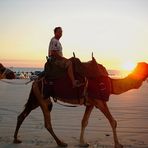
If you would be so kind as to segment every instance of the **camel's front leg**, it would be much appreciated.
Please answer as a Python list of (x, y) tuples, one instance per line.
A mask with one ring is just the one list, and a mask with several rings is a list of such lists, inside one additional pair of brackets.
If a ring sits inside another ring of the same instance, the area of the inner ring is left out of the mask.
[(42, 110), (44, 116), (45, 128), (47, 128), (47, 129), (54, 138), (56, 142), (58, 145), (58, 146), (63, 147), (67, 147), (67, 144), (61, 141), (55, 134), (52, 127), (51, 121), (50, 112), (48, 108), (49, 104), (44, 100), (42, 94), (40, 92), (38, 85), (38, 81), (36, 82), (34, 82), (33, 86), (33, 90), (35, 94), (35, 95), (37, 98), (39, 104)]
[(116, 120), (115, 120), (111, 114), (105, 101), (97, 100), (96, 99), (96, 103), (95, 103), (97, 108), (99, 108), (109, 121), (113, 131), (114, 142), (115, 144), (115, 148), (124, 148), (122, 147), (124, 146), (119, 143), (116, 130), (117, 124)]
[(87, 147), (90, 145), (86, 143), (84, 139), (84, 135), (85, 129), (88, 124), (88, 120), (90, 116), (92, 110), (94, 106), (92, 105), (88, 106), (86, 106), (86, 109), (82, 120), (81, 127), (80, 140), (80, 146), (83, 147)]

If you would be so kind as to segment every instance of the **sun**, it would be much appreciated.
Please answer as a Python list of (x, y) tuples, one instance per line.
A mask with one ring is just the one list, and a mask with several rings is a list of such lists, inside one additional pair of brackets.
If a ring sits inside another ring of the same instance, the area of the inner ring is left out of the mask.
[(133, 62), (125, 62), (122, 67), (124, 71), (125, 70), (128, 71), (132, 71), (136, 66), (137, 65)]

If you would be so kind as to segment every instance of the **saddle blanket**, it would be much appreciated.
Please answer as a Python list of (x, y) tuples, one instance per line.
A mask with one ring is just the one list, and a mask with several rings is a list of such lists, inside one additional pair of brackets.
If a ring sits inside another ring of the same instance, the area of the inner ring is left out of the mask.
[[(45, 97), (56, 97), (68, 99), (77, 99), (84, 98), (84, 86), (73, 88), (70, 80), (66, 77), (64, 77), (64, 78), (52, 80), (49, 80), (45, 82), (43, 92)], [(107, 77), (99, 77), (101, 78), (93, 79), (88, 79), (87, 93), (86, 93), (88, 97), (92, 98), (93, 99), (100, 99), (106, 101), (108, 101), (111, 91), (110, 79)]]

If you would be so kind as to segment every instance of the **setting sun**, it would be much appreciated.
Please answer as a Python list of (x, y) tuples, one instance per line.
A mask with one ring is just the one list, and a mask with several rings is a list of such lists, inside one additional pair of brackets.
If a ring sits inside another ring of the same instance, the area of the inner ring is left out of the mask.
[(122, 67), (123, 67), (124, 70), (131, 71), (136, 67), (136, 64), (132, 62), (125, 62)]

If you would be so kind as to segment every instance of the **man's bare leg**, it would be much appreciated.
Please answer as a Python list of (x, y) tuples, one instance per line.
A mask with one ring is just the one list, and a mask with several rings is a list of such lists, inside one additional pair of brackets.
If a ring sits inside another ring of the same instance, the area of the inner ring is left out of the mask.
[(73, 87), (79, 87), (80, 85), (78, 80), (75, 80), (73, 71), (72, 62), (70, 61), (68, 61), (68, 76), (70, 77)]

